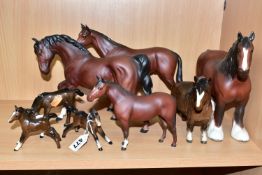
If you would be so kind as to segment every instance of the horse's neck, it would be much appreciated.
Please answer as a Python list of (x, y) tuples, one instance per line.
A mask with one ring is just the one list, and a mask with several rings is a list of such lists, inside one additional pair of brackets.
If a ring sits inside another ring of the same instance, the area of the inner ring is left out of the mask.
[(118, 85), (112, 84), (108, 84), (107, 95), (113, 105), (117, 103), (121, 103), (122, 100), (126, 99), (131, 95), (127, 94), (129, 93), (127, 92)]
[(64, 66), (66, 67), (74, 62), (81, 61), (84, 59), (89, 59), (92, 55), (88, 53), (85, 53), (77, 48), (70, 44), (66, 43), (62, 42), (64, 43), (57, 43), (55, 47), (54, 45), (53, 51), (54, 49), (55, 53), (59, 55)]
[(93, 40), (92, 42), (96, 51), (98, 52), (99, 56), (104, 57), (108, 55), (112, 51), (117, 48), (122, 47), (126, 47), (112, 40), (106, 36), (96, 31), (92, 30), (92, 31), (91, 35), (93, 36), (92, 39)]

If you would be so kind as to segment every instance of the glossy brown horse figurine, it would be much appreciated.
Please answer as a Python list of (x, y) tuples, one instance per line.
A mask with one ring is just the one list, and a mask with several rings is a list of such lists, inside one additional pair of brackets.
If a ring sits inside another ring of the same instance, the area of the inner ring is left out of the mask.
[(177, 101), (177, 111), (180, 115), (183, 120), (187, 122), (187, 134), (186, 138), (187, 142), (192, 143), (193, 139), (192, 135), (194, 126), (201, 126), (201, 143), (206, 145), (207, 141), (207, 128), (212, 114), (211, 93), (210, 80), (202, 76), (198, 77), (194, 76), (194, 82), (185, 81), (183, 82), (176, 82), (176, 86), (172, 90), (171, 94), (175, 96)]
[(14, 147), (14, 151), (18, 151), (22, 146), (28, 137), (32, 135), (32, 134), (36, 134), (42, 132), (46, 135), (50, 137), (56, 142), (57, 148), (58, 148), (62, 147), (60, 145), (61, 137), (53, 127), (51, 127), (49, 120), (51, 118), (55, 118), (58, 116), (54, 113), (51, 113), (42, 117), (38, 119), (37, 117), (38, 113), (31, 109), (26, 109), (22, 107), (16, 107), (15, 105), (15, 110), (8, 121), (10, 123), (11, 123), (16, 120), (18, 120), (20, 124), (22, 129), (22, 133), (20, 138), (15, 148)]
[(40, 72), (47, 75), (50, 71), (50, 65), (55, 55), (58, 54), (64, 67), (64, 72), (65, 80), (58, 84), (58, 89), (67, 88), (75, 88), (81, 86), (90, 89), (96, 84), (96, 75), (100, 76), (107, 80), (113, 81), (118, 83), (126, 89), (131, 92), (136, 93), (141, 87), (145, 93), (150, 93), (152, 85), (151, 79), (149, 75), (147, 75), (147, 70), (149, 66), (149, 62), (146, 55), (139, 55), (131, 57), (129, 56), (123, 56), (113, 57), (109, 59), (97, 59), (96, 57), (92, 56), (90, 52), (75, 40), (66, 35), (51, 35), (53, 36), (48, 36), (39, 41), (37, 39), (33, 38), (35, 42), (34, 47), (35, 54), (37, 55)]
[(75, 109), (73, 112), (73, 122), (66, 126), (66, 127), (63, 132), (62, 136), (63, 138), (67, 136), (66, 135), (70, 130), (75, 129), (77, 132), (79, 128), (81, 128), (85, 130), (92, 135), (97, 145), (99, 151), (101, 151), (103, 150), (102, 146), (99, 141), (97, 134), (98, 133), (101, 135), (106, 142), (111, 145), (113, 143), (108, 136), (107, 136), (102, 128), (101, 119), (100, 121), (100, 116), (96, 110), (95, 109), (91, 109), (90, 113), (87, 113), (83, 111), (79, 111)]
[(216, 104), (215, 109), (214, 116), (210, 124), (208, 131), (208, 136), (212, 139), (218, 141), (222, 141), (224, 137), (222, 126), (222, 122), (224, 114), (225, 109), (232, 107), (236, 107), (235, 108), (232, 131), (231, 132), (231, 136), (235, 139), (239, 141), (249, 141), (249, 135), (244, 126), (243, 119), (246, 105), (249, 99), (251, 88), (251, 82), (249, 76), (249, 72), (251, 64), (254, 47), (252, 43), (255, 37), (254, 31), (248, 36), (243, 37), (241, 33), (238, 33), (237, 39), (229, 50), (228, 52), (217, 50), (208, 50), (200, 55), (198, 59), (197, 64), (196, 72), (198, 76), (202, 75), (211, 79), (212, 91), (212, 95)]
[(51, 108), (53, 108), (61, 106), (63, 107), (61, 113), (58, 117), (57, 119), (59, 120), (62, 119), (65, 114), (67, 114), (66, 122), (65, 125), (70, 123), (71, 110), (77, 108), (75, 107), (76, 97), (77, 95), (82, 96), (84, 95), (84, 93), (78, 89), (72, 89), (64, 88), (66, 89), (61, 89), (57, 91), (51, 92), (45, 92), (40, 94), (35, 98), (31, 107), (34, 111), (39, 113), (42, 108), (44, 109), (44, 115), (46, 115), (50, 112)]
[(129, 129), (129, 125), (131, 121), (147, 121), (158, 115), (160, 119), (159, 123), (163, 131), (163, 133), (158, 142), (163, 142), (166, 136), (166, 132), (167, 128), (163, 122), (164, 119), (173, 136), (173, 141), (171, 146), (175, 147), (177, 142), (176, 125), (176, 101), (174, 97), (166, 93), (160, 93), (162, 92), (155, 93), (145, 96), (137, 96), (127, 91), (117, 84), (111, 82), (107, 82), (100, 78), (99, 77), (96, 85), (87, 97), (88, 101), (92, 101), (102, 96), (103, 95), (107, 95), (114, 107), (114, 113), (118, 121), (120, 122), (124, 137), (124, 141), (122, 143), (121, 150), (126, 150), (128, 143)]
[(99, 55), (99, 56), (103, 58), (115, 56), (128, 56), (126, 55), (133, 56), (139, 54), (143, 54), (147, 55), (150, 61), (150, 74), (157, 74), (160, 78), (170, 90), (175, 85), (174, 76), (177, 64), (178, 64), (177, 75), (177, 81), (182, 81), (182, 62), (180, 56), (176, 53), (170, 50), (165, 48), (157, 47), (142, 49), (133, 49), (118, 43), (112, 40), (108, 37), (103, 34), (91, 29), (86, 25), (81, 24), (82, 29), (78, 37), (77, 41), (82, 44), (86, 47), (93, 46)]

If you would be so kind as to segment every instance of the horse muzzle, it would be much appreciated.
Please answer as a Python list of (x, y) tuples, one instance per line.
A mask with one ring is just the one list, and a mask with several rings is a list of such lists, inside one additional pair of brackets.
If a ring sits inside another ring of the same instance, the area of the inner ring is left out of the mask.
[(248, 78), (249, 72), (249, 68), (248, 70), (244, 70), (240, 68), (239, 68), (237, 72), (237, 76), (239, 80), (244, 81)]

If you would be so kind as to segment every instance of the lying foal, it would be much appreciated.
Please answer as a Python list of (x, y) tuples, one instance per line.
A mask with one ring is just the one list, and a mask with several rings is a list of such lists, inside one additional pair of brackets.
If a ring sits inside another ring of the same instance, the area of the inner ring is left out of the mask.
[(31, 109), (27, 109), (20, 107), (16, 107), (15, 105), (15, 110), (12, 115), (8, 121), (10, 123), (11, 123), (16, 120), (18, 120), (20, 124), (22, 129), (22, 133), (20, 138), (15, 148), (14, 147), (14, 151), (18, 151), (22, 146), (28, 137), (35, 133), (45, 132), (44, 133), (44, 134), (50, 137), (56, 142), (57, 148), (61, 148), (60, 143), (61, 139), (59, 134), (57, 132), (53, 127), (51, 127), (49, 120), (51, 118), (56, 118), (57, 116), (56, 114), (52, 113), (49, 114), (37, 119), (37, 113), (36, 113)]
[(200, 77), (194, 77), (194, 82), (180, 82), (176, 84), (176, 85), (172, 90), (171, 94), (175, 96), (177, 100), (177, 111), (181, 116), (183, 121), (187, 121), (187, 139), (186, 137), (187, 142), (191, 143), (193, 139), (192, 134), (194, 126), (200, 126), (201, 128), (201, 143), (206, 145), (207, 141), (207, 132), (206, 134), (208, 124), (211, 116), (212, 115), (211, 94), (211, 89), (209, 85), (210, 80), (202, 76)]
[(92, 109), (90, 113), (87, 114), (87, 113), (83, 111), (79, 111), (75, 110), (73, 112), (73, 122), (67, 125), (63, 132), (62, 136), (63, 138), (67, 136), (66, 135), (70, 130), (75, 129), (77, 132), (79, 128), (85, 129), (89, 132), (91, 133), (95, 140), (99, 151), (101, 151), (103, 150), (96, 133), (98, 132), (109, 144), (113, 144), (111, 140), (106, 135), (102, 128), (101, 123), (100, 117), (98, 113), (95, 109)]

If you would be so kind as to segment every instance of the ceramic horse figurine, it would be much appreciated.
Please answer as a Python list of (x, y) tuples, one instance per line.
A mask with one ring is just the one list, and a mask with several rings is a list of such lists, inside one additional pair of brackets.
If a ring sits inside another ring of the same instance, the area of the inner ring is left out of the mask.
[(14, 151), (18, 151), (22, 146), (28, 137), (38, 132), (38, 133), (43, 132), (48, 136), (50, 137), (56, 142), (57, 148), (61, 148), (60, 143), (61, 139), (60, 136), (54, 128), (50, 126), (49, 119), (51, 118), (55, 118), (58, 116), (54, 113), (51, 113), (42, 117), (38, 119), (36, 115), (38, 115), (34, 110), (30, 109), (26, 109), (22, 107), (19, 107), (15, 106), (15, 110), (8, 121), (10, 123), (14, 122), (12, 121), (18, 120), (20, 124), (22, 129), (22, 133), (20, 138), (15, 148), (14, 147)]
[(163, 121), (164, 120), (170, 130), (173, 137), (173, 141), (171, 146), (175, 147), (177, 142), (176, 125), (176, 101), (174, 97), (166, 93), (160, 93), (162, 92), (155, 93), (145, 96), (137, 96), (127, 91), (117, 84), (112, 82), (105, 81), (98, 77), (98, 82), (90, 93), (87, 98), (88, 101), (92, 101), (102, 96), (103, 95), (107, 95), (114, 107), (114, 113), (118, 121), (120, 122), (124, 137), (124, 141), (122, 143), (121, 150), (126, 150), (128, 144), (129, 128), (129, 122), (134, 121), (147, 121), (158, 115), (160, 119), (160, 125), (163, 131), (163, 133), (158, 142), (163, 142), (166, 136), (166, 131), (167, 129)]
[(208, 129), (208, 137), (216, 141), (222, 141), (224, 137), (222, 126), (222, 122), (225, 110), (231, 107), (235, 107), (234, 117), (233, 122), (233, 126), (231, 132), (231, 136), (235, 139), (239, 141), (249, 141), (249, 135), (247, 131), (244, 126), (243, 119), (246, 105), (249, 99), (251, 88), (251, 82), (249, 76), (249, 72), (251, 64), (254, 47), (252, 43), (255, 38), (254, 32), (251, 32), (249, 36), (244, 36), (240, 33), (238, 33), (237, 39), (229, 50), (228, 52), (217, 50), (208, 50), (200, 55), (197, 62), (196, 72), (198, 76), (202, 75), (206, 77), (211, 78), (212, 94), (216, 105), (215, 108), (214, 116), (212, 117), (210, 125)]
[(150, 63), (150, 74), (157, 74), (162, 81), (164, 82), (167, 87), (171, 90), (174, 85), (175, 85), (174, 76), (177, 64), (178, 64), (177, 75), (177, 81), (182, 81), (182, 62), (180, 56), (176, 53), (170, 50), (165, 48), (157, 47), (142, 49), (133, 49), (118, 43), (112, 40), (108, 37), (103, 34), (91, 29), (86, 25), (81, 24), (82, 29), (78, 37), (77, 41), (82, 44), (86, 47), (93, 46), (95, 50), (96, 50), (100, 57), (105, 58), (115, 56), (128, 56), (126, 55), (133, 56), (139, 54), (144, 54), (148, 56)]
[(209, 86), (210, 80), (202, 76), (198, 77), (194, 76), (194, 82), (176, 82), (176, 86), (172, 89), (171, 94), (175, 96), (177, 101), (177, 112), (179, 113), (183, 120), (187, 122), (187, 136), (186, 138), (187, 142), (192, 143), (193, 139), (192, 134), (194, 126), (201, 126), (201, 143), (206, 145), (207, 141), (207, 128), (213, 111), (211, 101), (211, 87)]
[(99, 141), (97, 134), (98, 132), (104, 139), (104, 140), (108, 142), (108, 144), (112, 145), (113, 143), (108, 136), (107, 136), (102, 128), (102, 126), (99, 114), (98, 113), (95, 109), (91, 109), (90, 113), (87, 114), (86, 112), (82, 111), (75, 110), (73, 114), (73, 122), (71, 123), (67, 126), (66, 127), (63, 132), (62, 137), (65, 138), (67, 133), (74, 128), (77, 132), (79, 128), (80, 128), (84, 129), (90, 133), (91, 133), (94, 139), (95, 140), (99, 151), (101, 151), (103, 150), (102, 146)]
[(89, 51), (76, 41), (68, 36), (66, 35), (51, 35), (53, 36), (48, 36), (39, 41), (37, 39), (33, 38), (35, 42), (34, 47), (35, 54), (37, 55), (39, 68), (42, 74), (48, 74), (50, 71), (50, 65), (55, 55), (57, 54), (60, 56), (62, 63), (64, 67), (64, 72), (65, 80), (58, 84), (58, 89), (67, 88), (75, 88), (81, 86), (90, 89), (96, 84), (96, 75), (100, 76), (107, 80), (113, 81), (118, 83), (126, 89), (131, 92), (135, 93), (141, 88), (147, 93), (151, 93), (152, 83), (151, 78), (147, 74), (147, 70), (149, 66), (149, 62), (146, 55), (137, 55), (132, 57), (128, 56), (121, 56), (115, 57), (108, 59), (98, 59), (92, 55)]
[(61, 120), (66, 113), (67, 113), (67, 117), (65, 125), (69, 124), (70, 123), (71, 109), (75, 109), (76, 107), (75, 108), (76, 97), (77, 95), (82, 96), (84, 95), (84, 93), (78, 89), (72, 89), (64, 88), (66, 89), (61, 89), (57, 91), (51, 92), (45, 92), (40, 94), (35, 98), (31, 107), (33, 110), (39, 113), (42, 108), (44, 109), (44, 115), (46, 115), (50, 112), (51, 108), (60, 107), (58, 106), (63, 106), (61, 113), (58, 117), (57, 119)]

